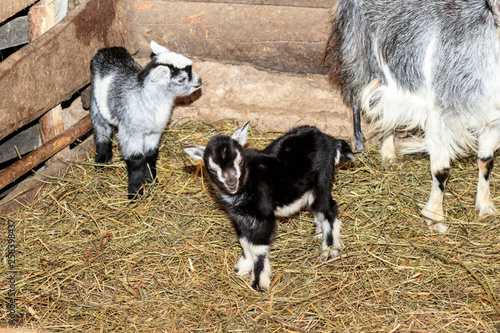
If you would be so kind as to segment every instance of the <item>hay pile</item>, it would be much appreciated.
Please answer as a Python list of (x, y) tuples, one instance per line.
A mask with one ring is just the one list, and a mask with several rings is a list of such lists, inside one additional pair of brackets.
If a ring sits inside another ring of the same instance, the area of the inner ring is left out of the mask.
[[(477, 178), (475, 157), (454, 163), (445, 199), (446, 213), (453, 229), (446, 236), (429, 232), (419, 213), (427, 198), (430, 186), (429, 159), (422, 156), (402, 157), (394, 166), (383, 169), (375, 144), (369, 144), (366, 153), (354, 164), (343, 166), (338, 172), (333, 191), (340, 208), (344, 247), (342, 258), (319, 262), (320, 240), (313, 238), (314, 225), (312, 216), (305, 212), (281, 222), (271, 251), (272, 287), (270, 293), (260, 294), (250, 289), (249, 280), (234, 275), (233, 268), (241, 252), (227, 215), (217, 204), (206, 178), (180, 149), (186, 144), (204, 144), (217, 133), (231, 134), (239, 125), (231, 121), (221, 121), (210, 124), (194, 123), (169, 126), (162, 140), (158, 165), (159, 184), (147, 187), (142, 201), (131, 203), (126, 199), (127, 175), (125, 164), (116, 149), (112, 164), (100, 171), (90, 162), (72, 162), (66, 174), (54, 180), (33, 205), (6, 218), (16, 221), (17, 256), (16, 263), (18, 321), (24, 327), (60, 332), (328, 332), (500, 332), (500, 226), (496, 215), (478, 220), (474, 212), (475, 189)], [(266, 133), (250, 128), (250, 147), (262, 148), (280, 133)], [(8, 266), (5, 259), (0, 269), (0, 301), (8, 301)], [(7, 308), (1, 307), (0, 322), (7, 321)], [(499, 182), (498, 166), (493, 172), (493, 184)], [(2, 250), (5, 246), (5, 229), (2, 225)], [(494, 200), (500, 208), (497, 192), (493, 185)]]

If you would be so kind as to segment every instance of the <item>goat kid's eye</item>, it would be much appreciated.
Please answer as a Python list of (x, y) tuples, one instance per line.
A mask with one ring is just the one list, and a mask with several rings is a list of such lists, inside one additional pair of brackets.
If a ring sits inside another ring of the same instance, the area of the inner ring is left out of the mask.
[(215, 173), (215, 170), (211, 168), (209, 168), (208, 171), (213, 174)]
[(239, 164), (241, 167), (244, 163), (244, 159), (241, 159), (240, 163)]

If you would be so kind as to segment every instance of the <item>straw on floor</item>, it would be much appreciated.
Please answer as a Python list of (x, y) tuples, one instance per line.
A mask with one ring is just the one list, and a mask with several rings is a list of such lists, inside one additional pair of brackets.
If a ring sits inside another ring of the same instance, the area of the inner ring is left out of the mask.
[[(270, 293), (259, 294), (251, 289), (248, 278), (237, 277), (232, 270), (241, 252), (228, 216), (218, 203), (200, 166), (192, 163), (181, 149), (186, 144), (204, 144), (215, 134), (231, 134), (239, 124), (228, 120), (209, 123), (170, 124), (163, 136), (158, 163), (158, 184), (147, 186), (142, 200), (130, 202), (126, 199), (127, 175), (125, 164), (116, 148), (112, 163), (99, 170), (90, 157), (87, 162), (70, 161), (68, 171), (50, 184), (33, 204), (4, 218), (15, 222), (17, 248), (15, 265), (17, 314), (20, 326), (54, 332), (475, 332), (500, 332), (500, 224), (496, 215), (478, 219), (474, 211), (475, 188), (478, 179), (475, 157), (454, 162), (445, 197), (446, 216), (452, 228), (449, 234), (430, 233), (419, 213), (427, 198), (430, 187), (429, 159), (424, 155), (402, 156), (392, 166), (382, 166), (376, 143), (368, 143), (366, 152), (354, 163), (341, 165), (334, 184), (333, 196), (339, 205), (344, 247), (341, 258), (320, 262), (320, 240), (313, 237), (314, 225), (312, 217), (307, 211), (281, 221), (271, 250), (272, 282)], [(0, 300), (5, 304), (9, 298), (9, 268), (6, 258), (6, 227), (2, 224), (1, 235), (4, 262), (0, 267)], [(261, 148), (281, 133), (260, 131), (250, 128), (250, 147)], [(492, 192), (496, 205), (500, 207), (496, 185), (500, 180), (500, 172), (494, 168), (492, 175)], [(0, 307), (0, 323), (8, 320), (8, 307)]]

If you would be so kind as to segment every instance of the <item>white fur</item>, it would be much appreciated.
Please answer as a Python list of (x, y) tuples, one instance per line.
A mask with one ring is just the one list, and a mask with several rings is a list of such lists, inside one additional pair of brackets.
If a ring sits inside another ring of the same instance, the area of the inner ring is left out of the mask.
[[(375, 54), (386, 79), (386, 84), (382, 85), (377, 78), (362, 91), (362, 105), (364, 113), (374, 120), (373, 123), (376, 129), (384, 133), (390, 133), (395, 129), (401, 130), (424, 129), (425, 133), (424, 138), (406, 142), (403, 146), (403, 153), (425, 151), (429, 153), (431, 161), (431, 172), (434, 173), (450, 167), (450, 161), (471, 151), (478, 150), (479, 156), (484, 156), (490, 154), (497, 149), (500, 143), (500, 111), (498, 107), (500, 99), (500, 79), (488, 81), (498, 83), (489, 88), (497, 92), (485, 92), (484, 97), (470, 112), (454, 114), (443, 116), (443, 111), (436, 106), (434, 92), (432, 85), (432, 63), (436, 45), (436, 37), (430, 39), (426, 50), (422, 70), (424, 74), (425, 86), (420, 91), (410, 92), (399, 88), (394, 79), (392, 74), (378, 51), (376, 42), (374, 46)], [(445, 223), (435, 223), (444, 220), (443, 203), (443, 195), (438, 183), (434, 178), (429, 199), (422, 212), (430, 228), (445, 233), (449, 228)], [(476, 200), (476, 207), (480, 216), (494, 212), (494, 206), (490, 197), (489, 182), (485, 181), (480, 171), (478, 186), (478, 192)], [(391, 162), (396, 158), (393, 135), (389, 134), (383, 142), (381, 150), (382, 160)], [(498, 64), (491, 69), (491, 73), (499, 73)], [(377, 104), (372, 102), (378, 100)]]
[(314, 197), (313, 193), (310, 191), (305, 193), (301, 196), (301, 197), (292, 203), (284, 206), (279, 207), (278, 206), (274, 212), (276, 216), (285, 217), (291, 216), (292, 215), (296, 213), (305, 207), (307, 207), (311, 205), (314, 201)]
[(381, 156), (383, 162), (387, 163), (391, 163), (395, 162), (396, 158), (396, 152), (394, 138), (394, 134), (391, 134), (386, 137), (383, 141), (380, 152)]
[(160, 45), (153, 41), (151, 41), (150, 45), (153, 52), (159, 58), (157, 58), (160, 63), (167, 64), (171, 64), (178, 68), (184, 68), (188, 66), (192, 65), (192, 60), (182, 55), (177, 53), (171, 52), (166, 48)]
[(114, 75), (109, 75), (103, 78), (97, 78), (96, 82), (100, 85), (95, 89), (96, 95), (96, 102), (98, 106), (102, 116), (111, 124), (115, 126), (117, 125), (117, 121), (111, 115), (110, 110), (108, 104), (108, 94), (110, 86), (113, 81)]
[(271, 266), (269, 260), (269, 253), (270, 247), (266, 245), (256, 245), (249, 243), (247, 239), (243, 237), (239, 239), (241, 247), (242, 247), (243, 253), (235, 267), (236, 272), (237, 270), (237, 275), (241, 276), (245, 276), (250, 272), (252, 272), (252, 283), (256, 280), (253, 271), (254, 264), (260, 256), (264, 256), (264, 268), (260, 274), (259, 279), (259, 287), (266, 290), (269, 290), (270, 284), (271, 270)]
[(237, 270), (237, 275), (243, 276), (249, 273), (253, 270), (254, 262), (251, 251), (250, 250), (250, 246), (246, 238), (240, 238), (239, 240), (243, 253), (235, 267), (236, 272)]
[(218, 179), (224, 185), (226, 189), (229, 193), (234, 194), (239, 190), (238, 185), (235, 189), (231, 189), (228, 182), (235, 179), (238, 181), (241, 175), (241, 171), (240, 162), (242, 161), (243, 157), (239, 151), (237, 151), (236, 154), (237, 155), (233, 162), (233, 167), (227, 170), (223, 170), (218, 164), (214, 162), (210, 156), (208, 163), (208, 167), (215, 171)]

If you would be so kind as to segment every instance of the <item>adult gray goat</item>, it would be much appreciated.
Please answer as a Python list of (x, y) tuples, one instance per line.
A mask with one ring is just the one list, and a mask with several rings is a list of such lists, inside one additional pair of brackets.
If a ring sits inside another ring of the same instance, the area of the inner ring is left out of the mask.
[(381, 152), (382, 160), (392, 162), (396, 157), (394, 139), (395, 131), (420, 129), (424, 133), (421, 137), (405, 144), (403, 152), (425, 152), (429, 154), (433, 181), (429, 199), (422, 212), (430, 228), (442, 232), (448, 231), (448, 226), (444, 223), (443, 196), (451, 161), (472, 152), (476, 152), (478, 157), (479, 176), (476, 201), (476, 209), (481, 216), (493, 213), (495, 209), (490, 194), (489, 179), (493, 164), (495, 150), (500, 146), (500, 69), (499, 54), (500, 0), (337, 0), (333, 10), (332, 31), (325, 51), (324, 60), (329, 69), (330, 80), (341, 88), (344, 102), (352, 108), (356, 150), (364, 149), (362, 132), (360, 126), (360, 110), (371, 119), (375, 129), (384, 135)]

